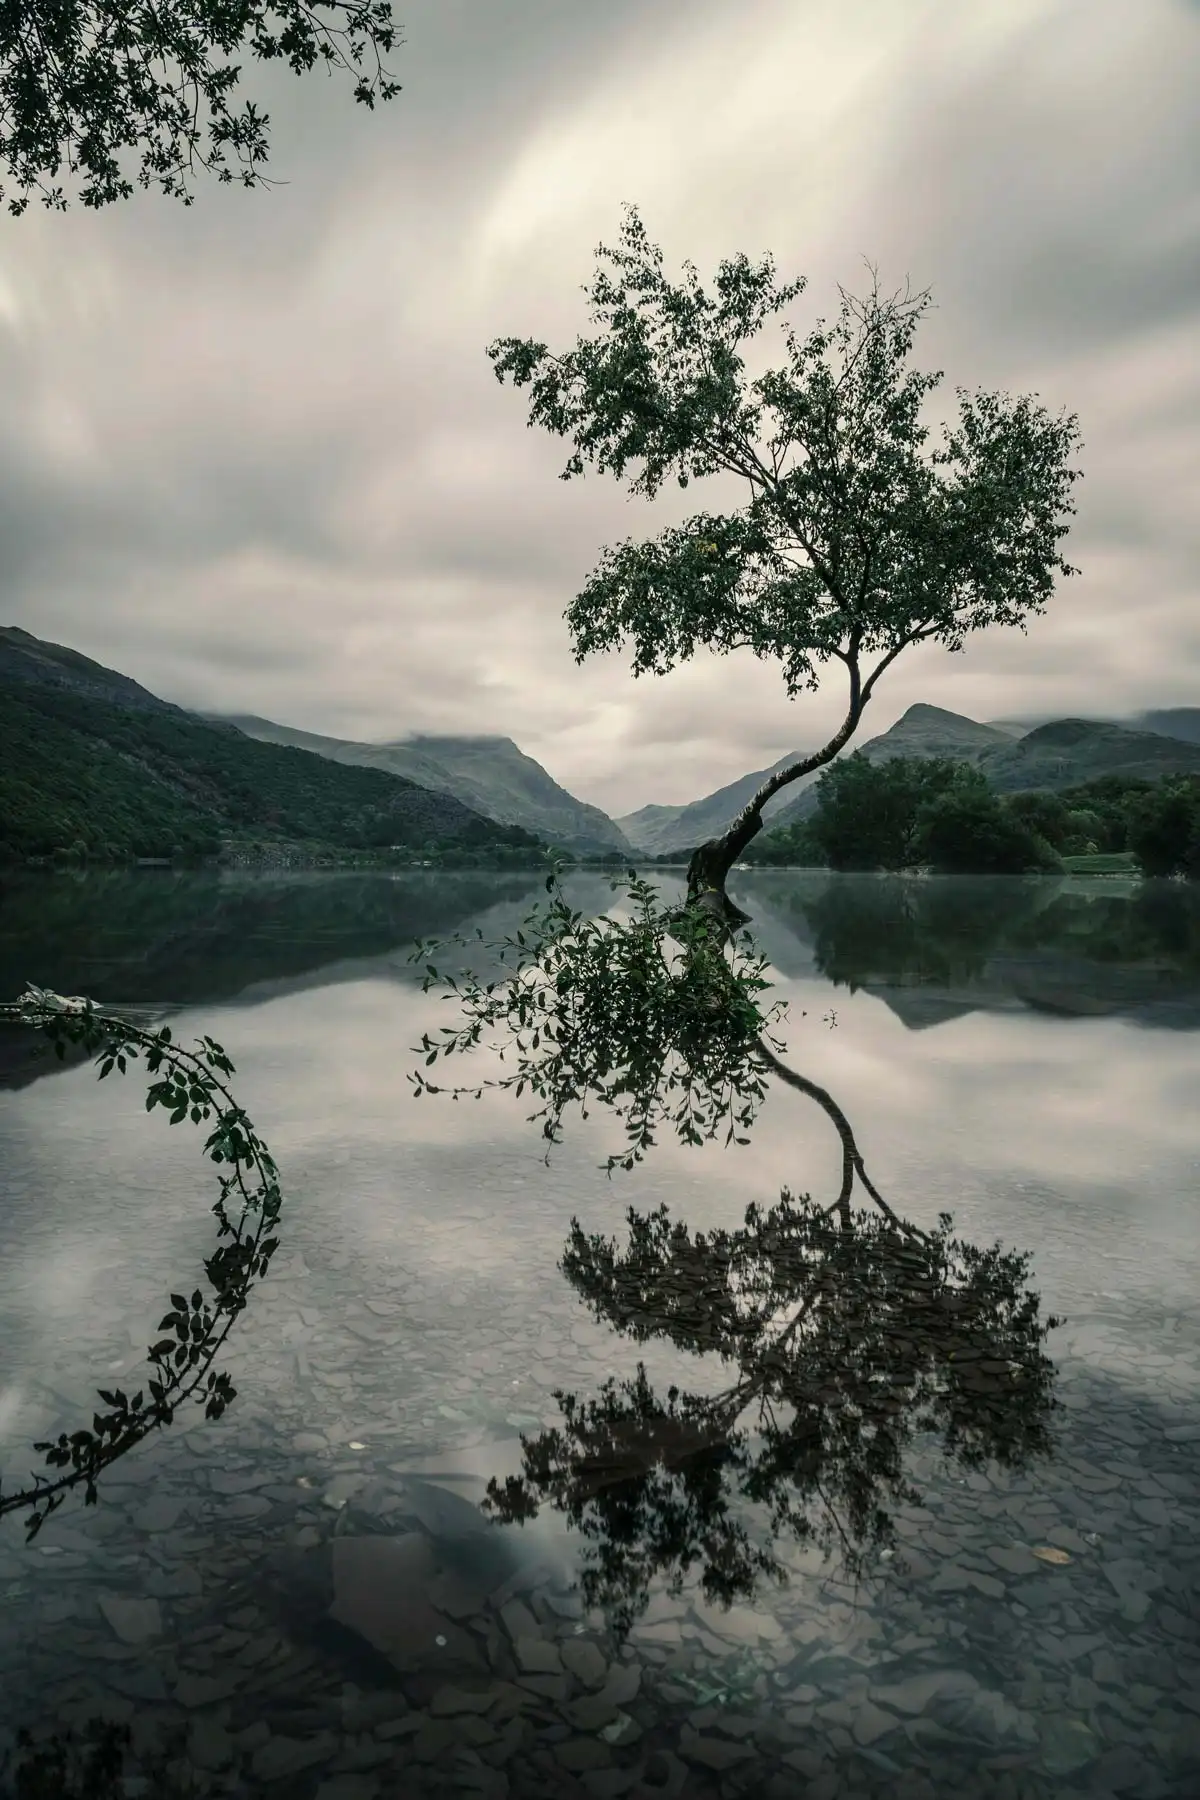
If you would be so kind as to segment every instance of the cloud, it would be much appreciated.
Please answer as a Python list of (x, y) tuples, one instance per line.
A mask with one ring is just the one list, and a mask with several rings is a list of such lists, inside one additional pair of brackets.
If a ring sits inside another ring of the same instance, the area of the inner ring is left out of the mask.
[[(868, 725), (881, 731), (915, 699), (990, 718), (1033, 711), (1116, 711), (1194, 702), (1200, 360), (1196, 340), (1199, 22), (1164, 0), (1133, 10), (1114, 0), (923, 0), (901, 9), (879, 0), (638, 5), (526, 0), (502, 10), (417, 0), (387, 64), (404, 91), (372, 115), (352, 103), (348, 82), (248, 62), (244, 86), (271, 114), (271, 174), (290, 184), (254, 194), (198, 177), (192, 209), (145, 194), (103, 213), (30, 211), (0, 236), (0, 618), (104, 659), (182, 704), (257, 712), (318, 731), (385, 739), (411, 730), (505, 732), (576, 792), (614, 812), (693, 797), (820, 738), (842, 716), (839, 686), (789, 704), (776, 671), (747, 657), (703, 658), (661, 682), (632, 680), (622, 655), (575, 664), (562, 614), (606, 545), (747, 495), (734, 479), (633, 503), (610, 478), (557, 481), (569, 446), (526, 428), (527, 396), (497, 384), (484, 350), (496, 335), (531, 335), (562, 348), (590, 329), (582, 296), (598, 242), (616, 243), (623, 201), (634, 201), (673, 274), (687, 256), (709, 284), (721, 257), (774, 253), (781, 282), (803, 272), (810, 285), (790, 313), (799, 329), (837, 314), (837, 283), (862, 293), (869, 256), (886, 287), (934, 288), (912, 361), (947, 372), (929, 416), (953, 417), (955, 384), (1031, 393), (1080, 415), (1085, 475), (1065, 556), (1081, 569), (1028, 631), (977, 639), (961, 658), (925, 650), (889, 673)], [(751, 376), (783, 359), (772, 329), (746, 355)]]

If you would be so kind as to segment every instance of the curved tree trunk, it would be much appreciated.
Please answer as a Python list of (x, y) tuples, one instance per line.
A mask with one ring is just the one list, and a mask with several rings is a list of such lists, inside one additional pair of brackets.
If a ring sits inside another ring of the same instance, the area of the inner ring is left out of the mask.
[(851, 704), (841, 728), (821, 750), (768, 777), (721, 835), (705, 842), (693, 852), (688, 865), (686, 911), (707, 917), (715, 926), (723, 943), (750, 921), (750, 916), (737, 907), (724, 891), (728, 873), (763, 826), (762, 808), (768, 800), (790, 783), (829, 764), (851, 738), (860, 721), (868, 694), (859, 690), (856, 668), (851, 669)]

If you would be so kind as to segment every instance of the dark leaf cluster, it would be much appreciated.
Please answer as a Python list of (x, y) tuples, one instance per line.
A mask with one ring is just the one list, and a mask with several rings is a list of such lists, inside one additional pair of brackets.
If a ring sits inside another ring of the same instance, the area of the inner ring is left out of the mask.
[(929, 1234), (870, 1211), (839, 1217), (785, 1191), (775, 1208), (749, 1207), (742, 1230), (693, 1233), (662, 1209), (647, 1215), (630, 1209), (628, 1243), (586, 1235), (575, 1221), (562, 1269), (598, 1319), (638, 1341), (662, 1339), (693, 1355), (711, 1355), (732, 1377), (714, 1392), (655, 1394), (642, 1364), (633, 1380), (606, 1382), (594, 1401), (557, 1393), (564, 1424), (523, 1440), (523, 1473), (489, 1489), (489, 1507), (500, 1520), (529, 1520), (547, 1503), (563, 1513), (589, 1544), (584, 1596), (626, 1630), (662, 1575), (676, 1593), (693, 1568), (709, 1601), (752, 1597), (761, 1578), (786, 1579), (787, 1569), (774, 1547), (784, 1537), (829, 1554), (835, 1547), (856, 1578), (895, 1541), (889, 1505), (921, 1500), (905, 1470), (905, 1454), (918, 1434), (934, 1434), (946, 1459), (968, 1469), (993, 1461), (1013, 1469), (1050, 1450), (1053, 1366), (1040, 1346), (1059, 1319), (1039, 1320), (1039, 1297), (1026, 1287), (1028, 1256), (951, 1239), (949, 1214)]
[[(204, 1406), (206, 1418), (217, 1419), (237, 1394), (227, 1374), (211, 1368), (246, 1300), (251, 1282), (264, 1276), (279, 1239), (269, 1233), (279, 1217), (281, 1198), (275, 1161), (222, 1077), (235, 1071), (220, 1043), (205, 1034), (191, 1051), (173, 1043), (170, 1028), (144, 1029), (82, 997), (67, 998), (30, 985), (17, 1001), (0, 1007), (0, 1018), (43, 1031), (61, 1060), (70, 1044), (81, 1047), (98, 1061), (100, 1080), (144, 1056), (147, 1074), (166, 1073), (148, 1086), (145, 1110), (166, 1109), (170, 1122), (214, 1123), (203, 1144), (209, 1160), (231, 1172), (219, 1175), (219, 1198), (212, 1207), (224, 1242), (204, 1264), (215, 1297), (210, 1303), (200, 1289), (171, 1295), (171, 1309), (159, 1322), (158, 1331), (170, 1333), (149, 1346), (148, 1359), (155, 1371), (131, 1399), (122, 1389), (97, 1391), (108, 1412), (93, 1414), (92, 1426), (35, 1445), (50, 1466), (71, 1471), (55, 1481), (35, 1475), (33, 1488), (0, 1497), (0, 1515), (37, 1501), (26, 1525), (30, 1540), (72, 1487), (84, 1483), (86, 1504), (97, 1502), (96, 1480), (105, 1467), (139, 1443), (156, 1427), (170, 1424), (178, 1407), (189, 1398)], [(235, 1225), (225, 1207), (230, 1201), (241, 1210)], [(257, 1222), (251, 1235), (246, 1222), (252, 1213)]]
[[(122, 168), (122, 152), (141, 150), (138, 184), (193, 204), (187, 181), (197, 161), (226, 185), (235, 179), (226, 152), (236, 153), (243, 187), (262, 185), (269, 119), (249, 101), (239, 113), (230, 111), (230, 99), (242, 76), (241, 62), (228, 60), (245, 48), (261, 61), (283, 60), (299, 76), (318, 65), (359, 71), (368, 47), (375, 58), (375, 75), (356, 74), (354, 100), (370, 109), (401, 91), (385, 74), (379, 57), (398, 41), (388, 0), (192, 0), (187, 5), (140, 0), (0, 0), (0, 155), (20, 191), (8, 201), (14, 217), (26, 211), (32, 187), (40, 189), (45, 207), (65, 211), (68, 203), (61, 185), (50, 185), (63, 167), (83, 177), (79, 198), (85, 207), (99, 208), (134, 194)], [(202, 147), (201, 109), (207, 111), (208, 151)]]
[[(682, 1142), (699, 1145), (725, 1129), (725, 1143), (743, 1142), (766, 1091), (760, 1040), (783, 1006), (763, 1010), (765, 960), (737, 949), (728, 960), (700, 921), (663, 909), (653, 888), (632, 872), (612, 888), (627, 888), (631, 917), (589, 919), (569, 905), (556, 874), (547, 879), (548, 904), (534, 907), (515, 936), (487, 946), (503, 973), (495, 980), (441, 974), (428, 958), (463, 938), (418, 944), (409, 960), (426, 963), (425, 990), (439, 984), (460, 1009), (465, 1023), (444, 1027), (438, 1042), (425, 1033), (419, 1046), (426, 1068), (445, 1056), (473, 1051), (494, 1030), (503, 1034), (496, 1047), (511, 1072), (452, 1092), (480, 1097), (486, 1087), (528, 1091), (543, 1103), (533, 1114), (550, 1145), (560, 1141), (563, 1115), (576, 1104), (585, 1118), (593, 1101), (612, 1109), (624, 1124), (628, 1147), (609, 1157), (606, 1166), (629, 1168), (642, 1159), (663, 1124), (672, 1127)], [(418, 1070), (410, 1077), (417, 1094), (443, 1092)]]
[[(586, 463), (621, 478), (630, 464), (641, 465), (629, 489), (651, 500), (670, 475), (683, 487), (700, 477), (732, 472), (750, 483), (750, 504), (734, 515), (701, 512), (647, 542), (627, 541), (608, 551), (566, 613), (577, 658), (632, 643), (634, 673), (665, 673), (703, 647), (725, 653), (741, 648), (780, 662), (789, 695), (818, 685), (820, 667), (834, 657), (852, 672), (852, 704), (861, 708), (882, 670), (909, 644), (931, 639), (956, 652), (971, 632), (993, 625), (1017, 625), (1046, 606), (1056, 572), (1075, 573), (1056, 553), (1078, 471), (1066, 465), (1078, 435), (1074, 416), (1053, 419), (1031, 398), (959, 391), (959, 421), (926, 461), (920, 407), (942, 375), (903, 372), (929, 293), (881, 298), (877, 276), (866, 302), (842, 292), (838, 323), (818, 325), (803, 342), (786, 326), (787, 365), (746, 385), (742, 346), (804, 291), (804, 278), (776, 288), (772, 258), (753, 265), (743, 254), (720, 264), (712, 297), (687, 262), (683, 285), (672, 285), (634, 207), (627, 207), (619, 248), (596, 247), (602, 266), (584, 290), (600, 334), (559, 355), (535, 340), (499, 338), (487, 350), (498, 379), (531, 388), (529, 421), (575, 444), (561, 479), (581, 474)], [(862, 656), (881, 659), (863, 680)]]

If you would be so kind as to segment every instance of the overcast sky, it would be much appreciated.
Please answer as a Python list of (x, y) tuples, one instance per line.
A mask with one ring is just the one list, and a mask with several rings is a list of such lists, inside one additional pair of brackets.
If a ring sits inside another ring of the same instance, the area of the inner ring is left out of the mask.
[[(958, 657), (924, 647), (887, 674), (863, 731), (872, 736), (920, 699), (978, 717), (1130, 711), (1200, 699), (1200, 6), (1185, 0), (633, 0), (396, 0), (403, 41), (384, 61), (404, 92), (372, 113), (354, 104), (348, 75), (294, 75), (248, 58), (240, 94), (269, 111), (273, 187), (248, 192), (197, 171), (192, 208), (153, 192), (96, 212), (0, 214), (0, 619), (106, 661), (183, 706), (256, 713), (309, 730), (373, 740), (419, 731), (506, 733), (578, 795), (618, 815), (651, 801), (681, 803), (826, 737), (843, 710), (838, 681), (789, 704), (776, 669), (741, 653), (635, 682), (621, 654), (574, 665), (562, 613), (607, 544), (749, 494), (730, 479), (632, 501), (610, 475), (559, 482), (568, 444), (527, 427), (527, 394), (497, 383), (484, 348), (497, 335), (535, 336), (562, 351), (591, 330), (582, 289), (632, 201), (675, 280), (689, 257), (708, 286), (723, 256), (774, 254), (780, 279), (809, 278), (788, 316), (803, 336), (877, 265), (884, 290), (933, 288), (911, 365), (946, 372), (933, 400), (953, 417), (955, 385), (1029, 394), (1078, 414), (1083, 440), (1067, 561), (1079, 567), (1028, 631), (981, 635)], [(775, 325), (748, 357), (751, 375), (784, 359)]]

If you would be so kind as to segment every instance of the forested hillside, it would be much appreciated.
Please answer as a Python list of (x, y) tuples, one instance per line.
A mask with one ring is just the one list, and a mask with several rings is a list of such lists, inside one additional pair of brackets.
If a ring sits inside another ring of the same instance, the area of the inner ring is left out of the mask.
[(376, 769), (345, 766), (301, 750), (256, 742), (230, 726), (210, 723), (166, 705), (118, 704), (53, 680), (10, 679), (0, 663), (0, 855), (9, 861), (68, 855), (109, 859), (213, 855), (224, 841), (362, 851), (398, 846), (419, 854), (454, 849), (505, 862), (540, 853), (539, 841), (530, 832), (485, 820), (453, 798)]

